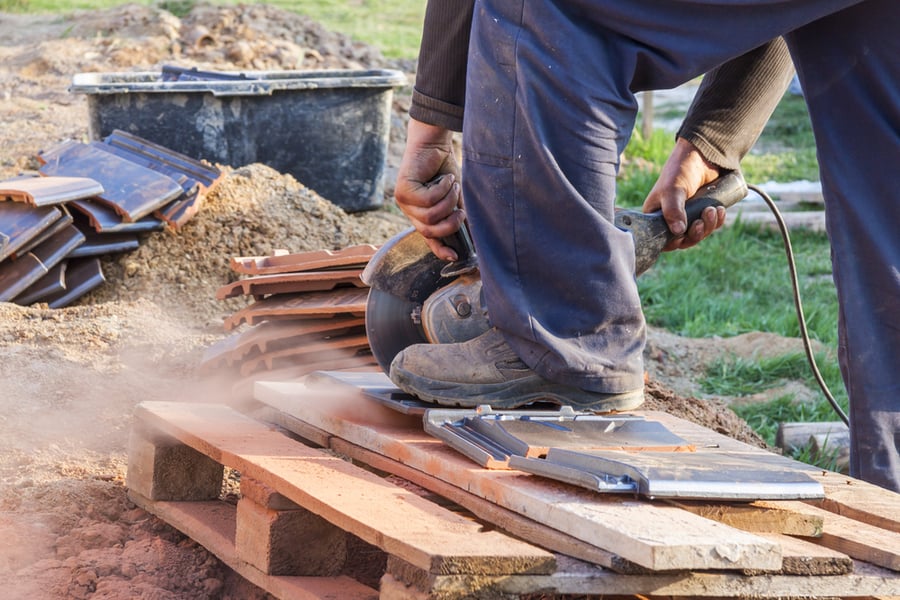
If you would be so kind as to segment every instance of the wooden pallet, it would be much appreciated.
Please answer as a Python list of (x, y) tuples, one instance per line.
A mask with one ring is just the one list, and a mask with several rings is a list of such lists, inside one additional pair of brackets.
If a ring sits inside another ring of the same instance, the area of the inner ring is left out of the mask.
[[(519, 472), (484, 470), (423, 432), (420, 419), (391, 411), (358, 395), (307, 389), (299, 383), (259, 383), (255, 394), (263, 407), (253, 418), (215, 404), (144, 403), (138, 407), (129, 453), (128, 488), (132, 500), (197, 540), (242, 575), (279, 598), (381, 598), (387, 600), (434, 598), (494, 598), (541, 592), (593, 596), (635, 594), (686, 597), (796, 596), (900, 597), (900, 497), (844, 476), (818, 474), (827, 491), (824, 503), (772, 502), (732, 506), (722, 503), (665, 503), (594, 493)], [(334, 558), (348, 533), (382, 549), (389, 557), (378, 591), (337, 573)], [(466, 508), (489, 527), (389, 482), (370, 471), (394, 473)], [(666, 424), (685, 439), (719, 443), (740, 452), (762, 452), (674, 418)], [(224, 465), (241, 472), (241, 497), (236, 507), (218, 499)], [(334, 450), (369, 468), (364, 469), (313, 445)]]

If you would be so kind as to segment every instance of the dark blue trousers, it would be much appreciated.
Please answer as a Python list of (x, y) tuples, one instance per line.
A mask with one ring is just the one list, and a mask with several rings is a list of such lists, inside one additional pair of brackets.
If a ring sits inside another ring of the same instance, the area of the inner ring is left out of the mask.
[(852, 474), (900, 492), (900, 198), (896, 185), (900, 176), (900, 12), (895, 0), (566, 0), (479, 0), (476, 5), (470, 48), (463, 146), (463, 191), (491, 318), (524, 361), (548, 379), (600, 392), (621, 392), (642, 386), (645, 325), (634, 275), (632, 239), (612, 224), (618, 159), (632, 132), (637, 110), (636, 91), (675, 87), (780, 35), (786, 37), (803, 84), (816, 136), (840, 308), (840, 362), (851, 401)]

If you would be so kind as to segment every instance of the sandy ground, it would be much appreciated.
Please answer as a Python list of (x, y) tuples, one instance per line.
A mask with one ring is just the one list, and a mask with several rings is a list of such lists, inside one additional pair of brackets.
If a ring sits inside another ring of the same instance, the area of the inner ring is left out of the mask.
[[(103, 261), (108, 282), (73, 307), (57, 310), (0, 303), (0, 540), (0, 575), (4, 598), (148, 598), (152, 599), (263, 598), (267, 595), (240, 579), (204, 549), (130, 503), (125, 496), (126, 447), (132, 412), (137, 402), (157, 400), (230, 401), (228, 385), (219, 378), (202, 378), (196, 370), (205, 349), (223, 336), (222, 320), (240, 304), (215, 301), (215, 289), (236, 278), (227, 265), (232, 256), (270, 255), (279, 247), (295, 252), (381, 242), (407, 225), (396, 213), (385, 209), (350, 216), (292, 178), (260, 165), (232, 167), (201, 213), (179, 233), (151, 233), (137, 251)], [(200, 5), (182, 19), (157, 9), (137, 5), (56, 17), (0, 15), (0, 179), (37, 168), (35, 153), (67, 138), (87, 142), (86, 98), (67, 92), (72, 75), (83, 71), (114, 72), (157, 69), (163, 64), (219, 69), (278, 69), (396, 67), (411, 71), (412, 65), (389, 64), (375, 51), (328, 32), (309, 20), (266, 6), (219, 8)], [(651, 408), (663, 408), (749, 442), (759, 441), (720, 399), (698, 399), (694, 381), (706, 361), (726, 351), (747, 355), (795, 344), (763, 333), (718, 341), (686, 339), (653, 330), (647, 352)], [(401, 152), (407, 91), (396, 95), (388, 180)]]

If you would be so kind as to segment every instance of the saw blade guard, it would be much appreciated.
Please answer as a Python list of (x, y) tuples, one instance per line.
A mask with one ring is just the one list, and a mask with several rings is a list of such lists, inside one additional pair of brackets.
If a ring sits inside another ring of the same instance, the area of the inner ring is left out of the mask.
[(419, 343), (448, 343), (466, 341), (486, 331), (489, 327), (481, 289), (481, 281), (477, 270), (469, 270), (460, 275), (449, 275), (445, 268), (449, 264), (434, 255), (421, 235), (410, 227), (385, 243), (369, 261), (361, 276), (362, 280), (370, 286), (366, 312), (366, 328), (370, 348), (379, 365), (387, 374), (394, 356), (407, 346)]

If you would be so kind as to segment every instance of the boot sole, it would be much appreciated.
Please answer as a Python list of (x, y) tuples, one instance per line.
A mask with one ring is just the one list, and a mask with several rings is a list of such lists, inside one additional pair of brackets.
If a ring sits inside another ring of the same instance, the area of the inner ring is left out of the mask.
[(401, 368), (392, 368), (390, 377), (398, 387), (422, 400), (443, 406), (472, 408), (482, 405), (488, 405), (496, 409), (513, 409), (538, 401), (546, 401), (563, 406), (570, 406), (575, 409), (597, 412), (627, 411), (638, 408), (644, 401), (643, 389), (617, 394), (603, 394), (550, 383), (536, 375), (512, 381), (492, 384), (471, 384), (447, 382), (439, 382), (419, 376)]

